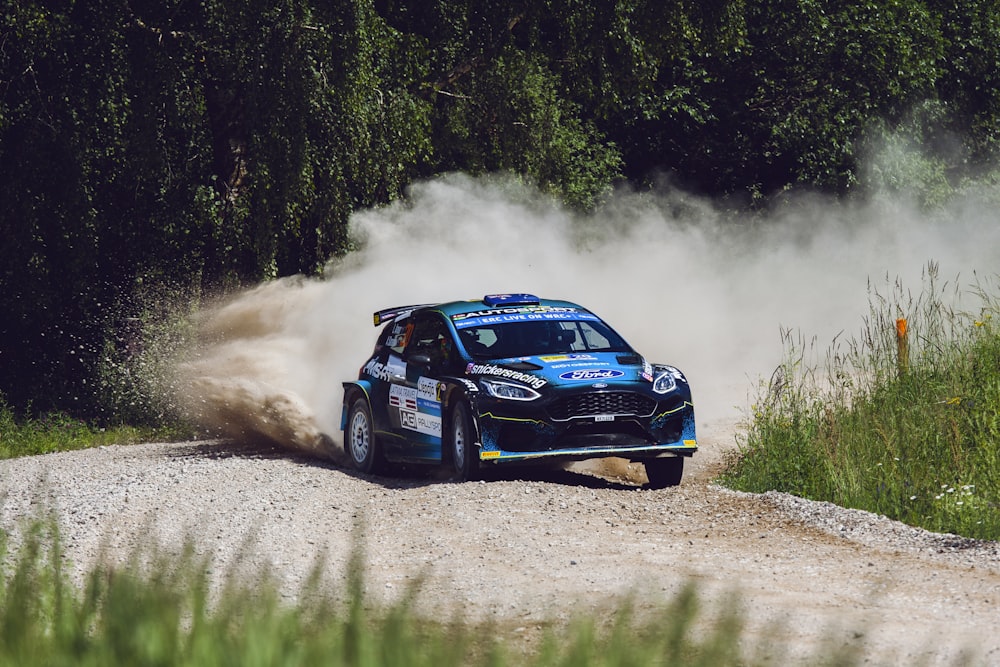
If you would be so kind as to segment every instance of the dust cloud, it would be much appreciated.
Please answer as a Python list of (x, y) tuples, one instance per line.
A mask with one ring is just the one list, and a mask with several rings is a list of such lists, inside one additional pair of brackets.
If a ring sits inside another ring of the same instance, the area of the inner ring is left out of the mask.
[(525, 292), (576, 301), (600, 314), (651, 361), (675, 364), (689, 376), (700, 424), (736, 419), (747, 404), (749, 392), (782, 361), (782, 329), (799, 330), (826, 346), (840, 331), (857, 332), (869, 310), (869, 285), (899, 281), (919, 292), (922, 273), (930, 260), (937, 263), (942, 278), (971, 281), (973, 271), (993, 273), (1000, 253), (1000, 230), (994, 211), (970, 199), (930, 216), (901, 201), (886, 199), (850, 204), (812, 196), (793, 198), (766, 216), (734, 218), (713, 203), (668, 188), (646, 193), (619, 192), (594, 214), (576, 215), (514, 179), (478, 178), (455, 174), (412, 186), (405, 201), (353, 215), (350, 230), (358, 249), (329, 266), (323, 278), (294, 277), (270, 282), (201, 313), (199, 344), (182, 368), (185, 403), (201, 422), (238, 437), (260, 436), (297, 448), (337, 457), (343, 381), (356, 378), (375, 341), (372, 312), (385, 307), (479, 297), (487, 293)]

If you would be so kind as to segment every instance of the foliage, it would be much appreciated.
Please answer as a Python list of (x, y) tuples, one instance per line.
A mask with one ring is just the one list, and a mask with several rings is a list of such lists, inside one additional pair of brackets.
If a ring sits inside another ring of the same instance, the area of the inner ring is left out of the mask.
[(198, 296), (278, 276), (316, 272), (333, 255), (349, 251), (347, 222), (352, 212), (403, 197), (408, 183), (446, 171), (512, 172), (579, 209), (593, 206), (621, 179), (643, 188), (668, 171), (682, 184), (710, 196), (760, 207), (790, 187), (810, 187), (841, 194), (922, 188), (916, 197), (931, 207), (983, 176), (994, 180), (1000, 118), (1000, 15), (992, 1), (868, 0), (862, 3), (616, 0), (599, 4), (574, 0), (280, 0), (276, 1), (0, 0), (0, 313), (0, 389), (16, 407), (95, 414), (108, 406), (94, 379), (110, 342), (144, 316), (148, 285), (164, 283)]
[(562, 198), (568, 205), (585, 208), (592, 204), (595, 196), (607, 190), (620, 169), (620, 156), (614, 146), (606, 144), (594, 125), (579, 118), (579, 106), (558, 96), (558, 79), (537, 60), (512, 50), (498, 58), (493, 68), (461, 88), (461, 97), (437, 104), (437, 112), (443, 116), (436, 142), (440, 146), (438, 168), (444, 170), (461, 169), (474, 173), (511, 172), (525, 175), (546, 190)]
[[(916, 299), (905, 297), (899, 284), (892, 300), (874, 292), (872, 315), (861, 338), (829, 350), (825, 375), (804, 362), (804, 347), (791, 344), (789, 360), (755, 403), (744, 442), (723, 478), (725, 484), (741, 490), (760, 492), (773, 489), (881, 514), (930, 530), (992, 540), (1000, 539), (1000, 335), (996, 325), (997, 303), (980, 288), (976, 293), (983, 303), (975, 317), (951, 311), (936, 283), (932, 264), (926, 290)], [(907, 319), (907, 350), (899, 347), (895, 318)]]
[(97, 426), (62, 412), (51, 412), (35, 417), (20, 417), (0, 398), (0, 459), (13, 458), (62, 451), (68, 451), (108, 445), (124, 445), (157, 440), (174, 440), (190, 436), (190, 429), (183, 425), (164, 420), (164, 425), (155, 428), (125, 425), (107, 426)]
[[(231, 570), (216, 587), (206, 561), (189, 546), (178, 555), (151, 548), (134, 552), (127, 566), (100, 565), (89, 571), (81, 588), (70, 583), (58, 534), (50, 522), (37, 521), (26, 530), (19, 545), (0, 562), (0, 662), (28, 667), (39, 665), (112, 665), (129, 664), (183, 666), (344, 664), (357, 666), (444, 667), (455, 665), (612, 666), (781, 664), (780, 646), (769, 645), (755, 654), (743, 635), (736, 604), (713, 618), (692, 585), (686, 586), (675, 599), (643, 619), (625, 604), (607, 621), (580, 617), (570, 628), (547, 624), (543, 640), (520, 647), (501, 644), (504, 634), (517, 635), (496, 621), (480, 626), (458, 620), (448, 623), (420, 616), (414, 604), (420, 592), (416, 586), (390, 607), (377, 607), (365, 599), (360, 549), (355, 549), (343, 601), (321, 588), (323, 570), (319, 563), (293, 603), (283, 602), (276, 582), (266, 571), (242, 580)], [(862, 664), (861, 651), (847, 647), (817, 655), (813, 664)]]

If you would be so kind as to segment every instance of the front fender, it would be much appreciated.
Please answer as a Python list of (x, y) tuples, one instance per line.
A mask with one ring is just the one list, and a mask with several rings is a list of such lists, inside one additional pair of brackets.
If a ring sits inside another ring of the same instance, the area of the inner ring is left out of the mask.
[(460, 376), (447, 376), (440, 379), (447, 387), (443, 406), (445, 414), (450, 414), (450, 408), (457, 400), (465, 400), (469, 403), (471, 420), (476, 435), (475, 440), (479, 444), (479, 412), (478, 405), (479, 389), (475, 382)]
[(465, 400), (469, 402), (472, 409), (474, 420), (478, 400), (479, 388), (475, 383), (468, 379), (463, 377), (445, 376), (440, 380), (445, 386), (445, 393), (443, 403), (443, 407), (446, 409), (450, 408), (456, 400)]

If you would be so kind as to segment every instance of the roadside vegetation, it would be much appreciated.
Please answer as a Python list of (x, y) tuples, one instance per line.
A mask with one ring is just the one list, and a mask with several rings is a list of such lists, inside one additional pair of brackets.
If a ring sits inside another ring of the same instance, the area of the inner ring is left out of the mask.
[[(55, 665), (140, 665), (224, 667), (340, 665), (417, 667), (486, 666), (574, 667), (780, 665), (787, 657), (777, 632), (758, 646), (749, 641), (733, 599), (710, 605), (690, 585), (658, 609), (640, 613), (624, 604), (611, 612), (611, 620), (580, 617), (568, 623), (549, 623), (528, 629), (493, 623), (469, 623), (457, 609), (454, 617), (431, 621), (417, 612), (418, 586), (389, 606), (372, 605), (365, 597), (361, 550), (356, 548), (345, 590), (330, 592), (323, 588), (323, 574), (319, 566), (291, 604), (265, 571), (253, 576), (231, 574), (216, 588), (210, 581), (206, 563), (190, 549), (175, 556), (149, 549), (134, 555), (127, 567), (97, 567), (86, 576), (83, 587), (69, 583), (57, 534), (49, 522), (37, 522), (27, 528), (17, 547), (5, 551), (0, 581), (0, 663), (28, 667)], [(799, 664), (851, 666), (864, 663), (862, 650), (831, 641)]]
[[(159, 392), (165, 359), (184, 332), (185, 313), (214, 294), (280, 276), (319, 274), (329, 260), (355, 249), (347, 227), (353, 212), (400, 200), (411, 183), (451, 172), (516, 175), (575, 210), (593, 210), (620, 184), (646, 191), (667, 173), (686, 189), (753, 216), (800, 188), (846, 199), (896, 192), (931, 210), (965, 191), (996, 188), (1000, 150), (1000, 28), (993, 1), (849, 3), (817, 10), (814, 3), (497, 2), (380, 2), (292, 0), (200, 3), (100, 0), (70, 3), (0, 0), (0, 406), (0, 459), (98, 446), (191, 437)], [(43, 522), (11, 544), (0, 559), (0, 664), (33, 665), (669, 665), (783, 664), (746, 648), (739, 616), (706, 613), (694, 590), (687, 590), (652, 619), (620, 609), (609, 624), (586, 618), (569, 627), (552, 627), (523, 655), (492, 639), (495, 628), (420, 619), (409, 600), (383, 610), (367, 604), (360, 571), (353, 572), (343, 601), (310, 588), (288, 606), (267, 577), (229, 580), (216, 598), (199, 558), (153, 556), (125, 569), (96, 568), (81, 587), (68, 583), (57, 533)], [(982, 303), (971, 313), (952, 310), (932, 271), (922, 295), (872, 293), (872, 315), (860, 337), (839, 341), (816, 363), (813, 348), (788, 332), (788, 360), (761, 391), (723, 483), (747, 491), (779, 490), (880, 513), (936, 531), (1000, 540), (1000, 316), (993, 289), (973, 290)], [(825, 650), (811, 663), (849, 665), (865, 662), (862, 655)], [(895, 335), (899, 319), (907, 320), (906, 355)]]
[(621, 0), (606, 3), (430, 0), (249, 0), (209, 2), (110, 0), (54, 3), (37, 0), (0, 0), (0, 375), (0, 391), (15, 410), (106, 418), (118, 408), (95, 380), (107, 358), (131, 355), (163, 288), (200, 298), (277, 277), (321, 274), (328, 261), (356, 248), (348, 228), (352, 214), (401, 200), (411, 184), (451, 173), (512, 175), (573, 209), (594, 210), (618, 186), (646, 192), (664, 179), (739, 213), (767, 210), (798, 189), (854, 200), (878, 193), (899, 194), (932, 209), (967, 191), (995, 187), (1000, 146), (1000, 29), (994, 0), (838, 3), (668, 2)]
[(137, 426), (125, 424), (100, 426), (58, 411), (49, 412), (40, 416), (18, 416), (0, 397), (0, 459), (6, 459), (62, 451), (70, 451), (108, 445), (119, 445), (158, 441), (172, 441), (190, 437), (190, 429), (176, 424), (167, 424), (156, 426)]
[[(820, 361), (809, 361), (814, 349), (789, 332), (786, 336), (787, 360), (759, 392), (748, 419), (745, 438), (721, 480), (730, 487), (751, 492), (774, 490), (878, 513), (929, 530), (992, 540), (1000, 539), (1000, 315), (995, 290), (977, 284), (967, 289), (939, 284), (935, 265), (929, 265), (922, 292), (914, 298), (897, 282), (887, 295), (871, 289), (871, 312), (859, 337), (835, 341)], [(976, 301), (974, 311), (958, 310), (950, 303)]]

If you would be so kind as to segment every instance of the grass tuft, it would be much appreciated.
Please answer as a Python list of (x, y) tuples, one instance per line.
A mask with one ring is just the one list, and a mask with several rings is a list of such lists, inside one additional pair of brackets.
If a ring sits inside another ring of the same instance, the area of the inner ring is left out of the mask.
[[(871, 289), (871, 309), (860, 337), (834, 343), (822, 364), (808, 364), (809, 347), (786, 331), (787, 360), (761, 390), (752, 406), (744, 439), (720, 481), (733, 488), (753, 492), (775, 490), (873, 512), (931, 530), (990, 540), (1000, 539), (1000, 333), (997, 302), (980, 283), (963, 292), (938, 283), (936, 265), (928, 265), (924, 290), (916, 298), (906, 293), (897, 281), (890, 297)], [(972, 297), (979, 304), (975, 314), (953, 310), (951, 304)], [(896, 329), (898, 319), (906, 319), (907, 335), (901, 339)]]
[(192, 432), (190, 428), (182, 424), (165, 422), (158, 426), (133, 426), (129, 425), (101, 426), (76, 418), (61, 412), (53, 412), (38, 416), (19, 417), (4, 401), (0, 394), (0, 459), (5, 459), (63, 451), (77, 450), (101, 446), (134, 444), (142, 442), (167, 441), (190, 439)]
[[(420, 584), (391, 607), (377, 607), (365, 601), (361, 549), (356, 546), (343, 596), (323, 592), (321, 564), (293, 603), (282, 599), (274, 579), (265, 572), (255, 575), (234, 567), (221, 587), (211, 588), (208, 563), (191, 548), (169, 555), (150, 546), (133, 555), (126, 566), (96, 566), (79, 588), (68, 583), (62, 565), (64, 558), (54, 520), (36, 521), (20, 535), (17, 548), (8, 552), (6, 537), (0, 533), (0, 663), (24, 667), (67, 665), (83, 667), (130, 664), (169, 667), (303, 667), (321, 664), (361, 667), (508, 667), (616, 667), (765, 665), (778, 663), (747, 645), (737, 599), (728, 599), (707, 609), (692, 583), (660, 609), (638, 613), (626, 602), (608, 616), (582, 617), (568, 625), (550, 624), (544, 635), (525, 646), (504, 646), (496, 623), (467, 623), (459, 613), (450, 623), (422, 616), (414, 608)], [(805, 664), (861, 664), (863, 656), (849, 649), (823, 650), (822, 656)]]

